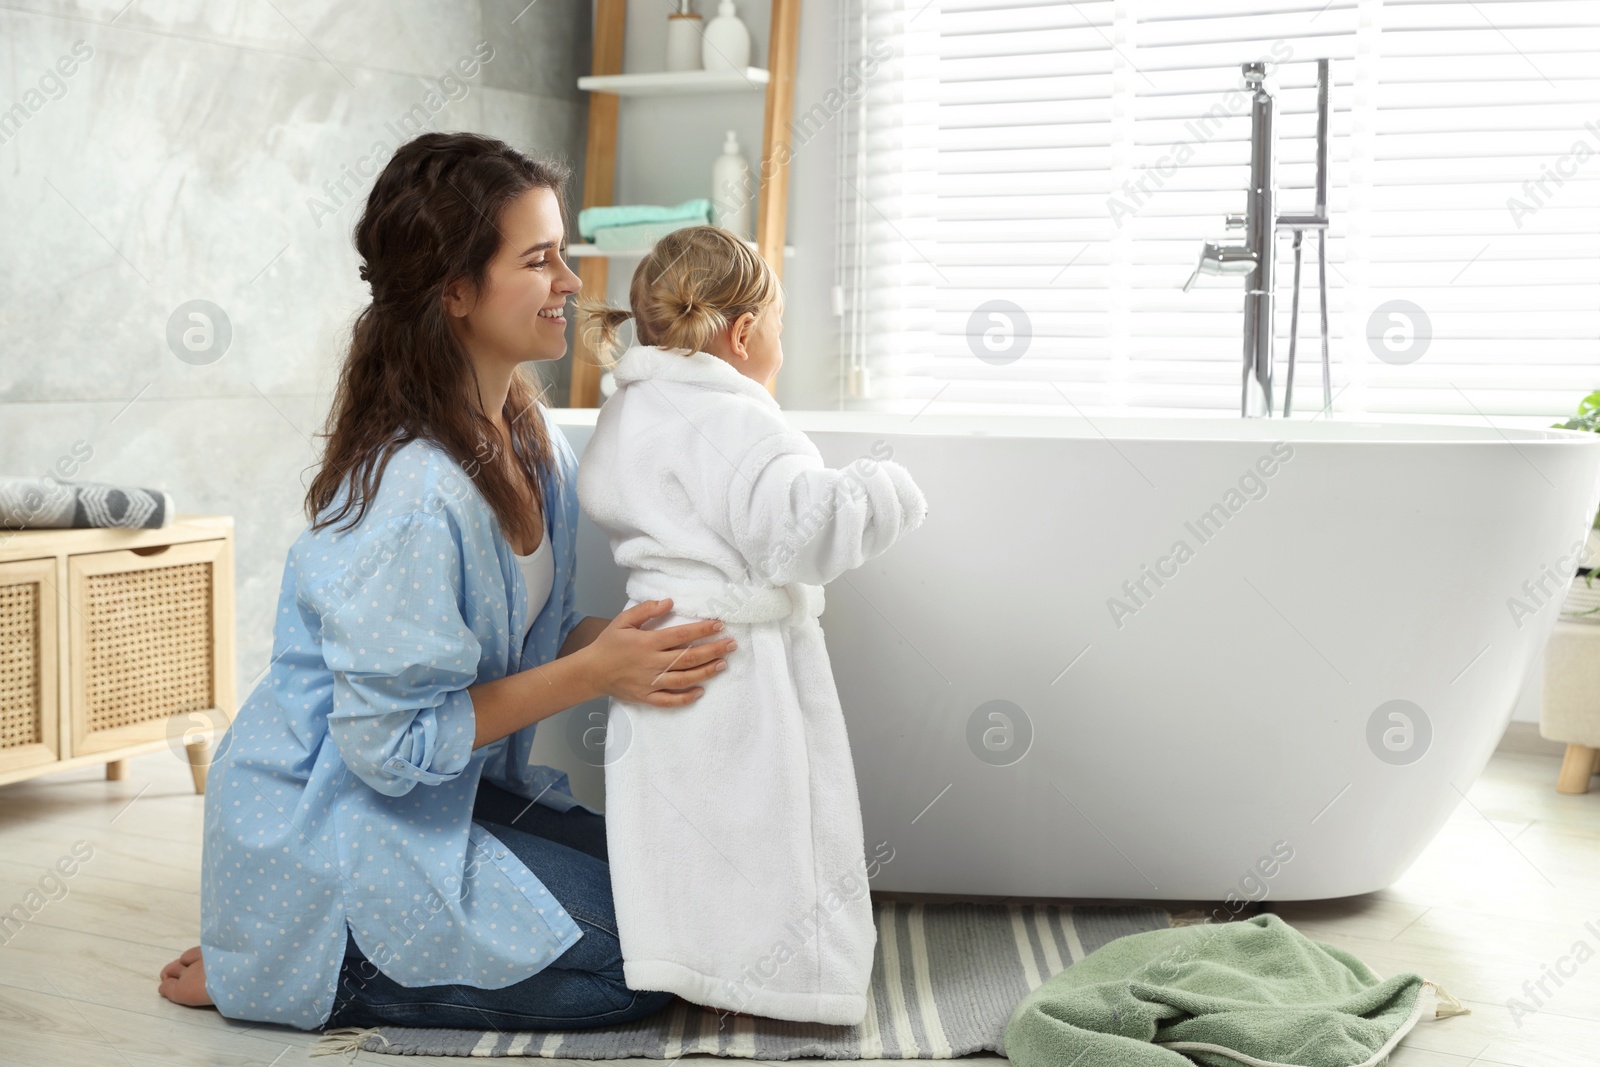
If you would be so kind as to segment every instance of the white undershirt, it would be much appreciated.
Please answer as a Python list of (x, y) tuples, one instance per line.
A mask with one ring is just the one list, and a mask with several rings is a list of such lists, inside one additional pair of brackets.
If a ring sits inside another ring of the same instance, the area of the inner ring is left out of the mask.
[(553, 556), (550, 549), (550, 536), (547, 528), (538, 547), (531, 554), (515, 556), (527, 587), (529, 608), (525, 627), (521, 637), (525, 640), (535, 618), (544, 607), (553, 586)]

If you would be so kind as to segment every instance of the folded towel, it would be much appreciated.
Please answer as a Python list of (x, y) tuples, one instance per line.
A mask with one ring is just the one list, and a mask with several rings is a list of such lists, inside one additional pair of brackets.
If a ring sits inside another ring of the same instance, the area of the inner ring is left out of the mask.
[(1465, 1013), (1457, 1001), (1414, 973), (1402, 973), (1382, 981), (1350, 953), (1305, 937), (1273, 913), (1264, 913), (1244, 921), (1153, 930), (1114, 940), (1040, 985), (1017, 1006), (1005, 1031), (1005, 1053), (1016, 1067), (1056, 1067), (1079, 1062), (1097, 1067), (1190, 1067), (1191, 1060), (1213, 1067), (1242, 1063), (1263, 1067), (1370, 1067), (1382, 1062), (1423, 1015), (1433, 998), (1444, 998), (1456, 1008), (1434, 1008), (1434, 1016)]
[(170, 496), (162, 490), (120, 487), (94, 483), (66, 483), (50, 479), (0, 477), (0, 528), (11, 530), (54, 528), (116, 527), (123, 528), (161, 528), (172, 520), (174, 508)]
[(676, 221), (686, 225), (710, 224), (712, 207), (710, 199), (696, 198), (671, 207), (652, 205), (622, 205), (590, 207), (580, 211), (578, 218), (579, 233), (586, 239), (594, 239), (596, 231), (604, 227), (627, 226), (639, 223)]
[(705, 224), (700, 220), (681, 220), (677, 221), (648, 222), (599, 228), (594, 232), (593, 242), (596, 247), (609, 250), (646, 250), (665, 234), (684, 227)]
[(725, 670), (704, 681), (704, 695), (684, 707), (660, 707), (612, 699), (605, 756), (607, 846), (625, 983), (634, 990), (669, 990), (696, 1004), (791, 1021), (857, 1026), (865, 1018), (876, 942), (859, 799), (846, 728), (820, 624), (824, 584), (878, 556), (923, 522), (928, 504), (905, 467), (885, 458), (831, 470), (807, 436), (790, 428), (767, 388), (714, 355), (635, 345), (611, 368), (618, 387), (600, 411), (578, 468), (577, 491), (584, 513), (607, 534), (617, 565), (628, 570), (627, 604), (671, 598), (673, 610), (646, 623), (651, 630), (714, 617), (726, 627), (706, 640), (737, 639)]

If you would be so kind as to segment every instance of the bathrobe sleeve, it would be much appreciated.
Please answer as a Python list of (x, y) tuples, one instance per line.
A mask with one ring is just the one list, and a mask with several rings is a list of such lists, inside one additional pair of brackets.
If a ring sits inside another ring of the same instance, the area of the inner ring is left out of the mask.
[(889, 459), (862, 456), (843, 469), (826, 468), (814, 444), (803, 433), (786, 428), (759, 440), (745, 455), (736, 475), (728, 481), (727, 524), (731, 540), (756, 574), (776, 586), (795, 582), (824, 585), (887, 550), (895, 541), (921, 524), (927, 513), (926, 498), (904, 466)]
[(462, 547), (451, 527), (437, 515), (416, 513), (396, 518), (376, 529), (342, 581), (323, 582), (312, 599), (321, 621), (322, 653), (334, 677), (328, 731), (347, 767), (380, 794), (399, 797), (420, 784), (437, 785), (459, 776), (471, 759), (476, 730), (474, 709), (466, 688), (477, 680), (481, 645), (462, 615)]

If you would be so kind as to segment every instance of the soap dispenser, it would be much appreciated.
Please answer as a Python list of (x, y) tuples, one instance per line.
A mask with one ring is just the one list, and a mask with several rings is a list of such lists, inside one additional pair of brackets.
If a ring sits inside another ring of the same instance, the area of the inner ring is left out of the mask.
[(669, 14), (666, 35), (666, 70), (675, 72), (701, 69), (701, 16), (690, 9), (690, 0), (680, 0), (678, 10)]
[(751, 36), (749, 30), (739, 18), (733, 0), (721, 0), (717, 16), (706, 26), (702, 46), (702, 64), (705, 70), (741, 73), (750, 65), (751, 51)]
[(714, 163), (712, 171), (712, 199), (716, 224), (743, 239), (750, 237), (750, 204), (756, 193), (749, 165), (741, 153), (736, 131), (730, 130), (726, 134), (723, 153)]

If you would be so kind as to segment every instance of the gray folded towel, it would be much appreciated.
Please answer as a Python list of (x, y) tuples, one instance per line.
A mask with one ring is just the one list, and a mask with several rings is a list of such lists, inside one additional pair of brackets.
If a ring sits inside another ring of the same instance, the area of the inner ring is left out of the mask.
[(0, 528), (11, 530), (33, 529), (110, 527), (151, 529), (164, 527), (172, 521), (174, 508), (170, 495), (161, 490), (112, 486), (98, 483), (68, 483), (46, 478), (0, 477)]

